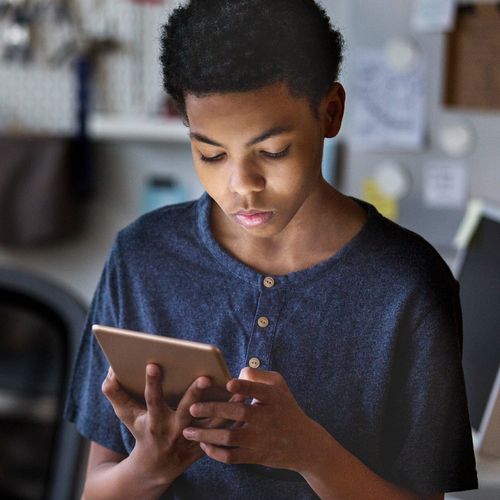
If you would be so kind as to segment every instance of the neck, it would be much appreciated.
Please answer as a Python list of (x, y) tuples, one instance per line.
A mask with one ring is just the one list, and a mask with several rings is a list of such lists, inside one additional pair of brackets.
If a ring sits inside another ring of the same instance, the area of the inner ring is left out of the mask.
[(215, 237), (220, 244), (236, 258), (262, 272), (278, 275), (306, 268), (331, 256), (350, 240), (361, 227), (366, 216), (363, 209), (350, 199), (337, 191), (322, 179), (318, 188), (299, 209), (291, 222), (280, 233), (268, 238), (256, 237), (248, 233), (242, 228), (227, 223), (227, 218), (220, 208), (214, 202), (211, 217), (211, 223)]

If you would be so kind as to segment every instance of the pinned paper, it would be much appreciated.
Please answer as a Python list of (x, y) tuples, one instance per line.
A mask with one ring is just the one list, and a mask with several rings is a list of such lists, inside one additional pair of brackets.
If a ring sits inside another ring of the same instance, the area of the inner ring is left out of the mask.
[(386, 51), (375, 49), (365, 49), (355, 57), (353, 76), (353, 124), (350, 138), (353, 149), (365, 151), (396, 150), (413, 151), (421, 149), (424, 143), (426, 99), (425, 65), (420, 55), (416, 54), (413, 63), (404, 70), (395, 68), (394, 62), (387, 57)]
[(459, 209), (464, 207), (466, 201), (468, 188), (467, 181), (467, 172), (465, 163), (454, 161), (440, 160), (428, 162), (424, 167), (422, 184), (423, 186), (423, 202), (426, 207), (436, 209)]
[(455, 0), (415, 0), (411, 21), (411, 25), (415, 31), (427, 33), (439, 33), (452, 31), (455, 25), (456, 13)]
[(365, 201), (374, 205), (381, 214), (395, 222), (399, 216), (399, 205), (397, 199), (382, 192), (376, 180), (372, 178), (366, 178), (362, 184), (362, 196)]

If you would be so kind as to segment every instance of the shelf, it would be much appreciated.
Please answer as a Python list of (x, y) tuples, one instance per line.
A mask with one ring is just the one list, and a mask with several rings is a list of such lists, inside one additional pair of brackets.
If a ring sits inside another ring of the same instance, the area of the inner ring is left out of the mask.
[(89, 117), (88, 133), (91, 138), (97, 140), (152, 141), (162, 141), (180, 143), (189, 143), (189, 129), (184, 125), (180, 119), (129, 115), (116, 115), (94, 114)]

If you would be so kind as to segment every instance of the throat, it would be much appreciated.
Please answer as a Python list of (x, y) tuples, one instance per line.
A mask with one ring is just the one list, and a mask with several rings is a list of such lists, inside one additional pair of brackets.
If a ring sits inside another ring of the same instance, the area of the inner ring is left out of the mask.
[(215, 222), (215, 210), (212, 214), (212, 226), (215, 239), (231, 256), (260, 273), (277, 276), (304, 270), (314, 266), (334, 256), (355, 237), (365, 224), (367, 216), (365, 210), (354, 201), (342, 195), (342, 204), (338, 205), (332, 215), (326, 218), (320, 229), (316, 228), (306, 228), (288, 239), (272, 240), (261, 238), (246, 238), (239, 234), (233, 232), (222, 224)]

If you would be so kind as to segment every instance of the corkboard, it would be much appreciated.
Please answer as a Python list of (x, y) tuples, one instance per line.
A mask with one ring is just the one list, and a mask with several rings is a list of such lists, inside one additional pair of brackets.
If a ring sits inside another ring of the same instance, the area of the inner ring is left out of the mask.
[(458, 7), (456, 27), (447, 37), (447, 55), (444, 94), (444, 105), (450, 107), (469, 108), (485, 110), (500, 110), (500, 1), (495, 4), (469, 4)]

